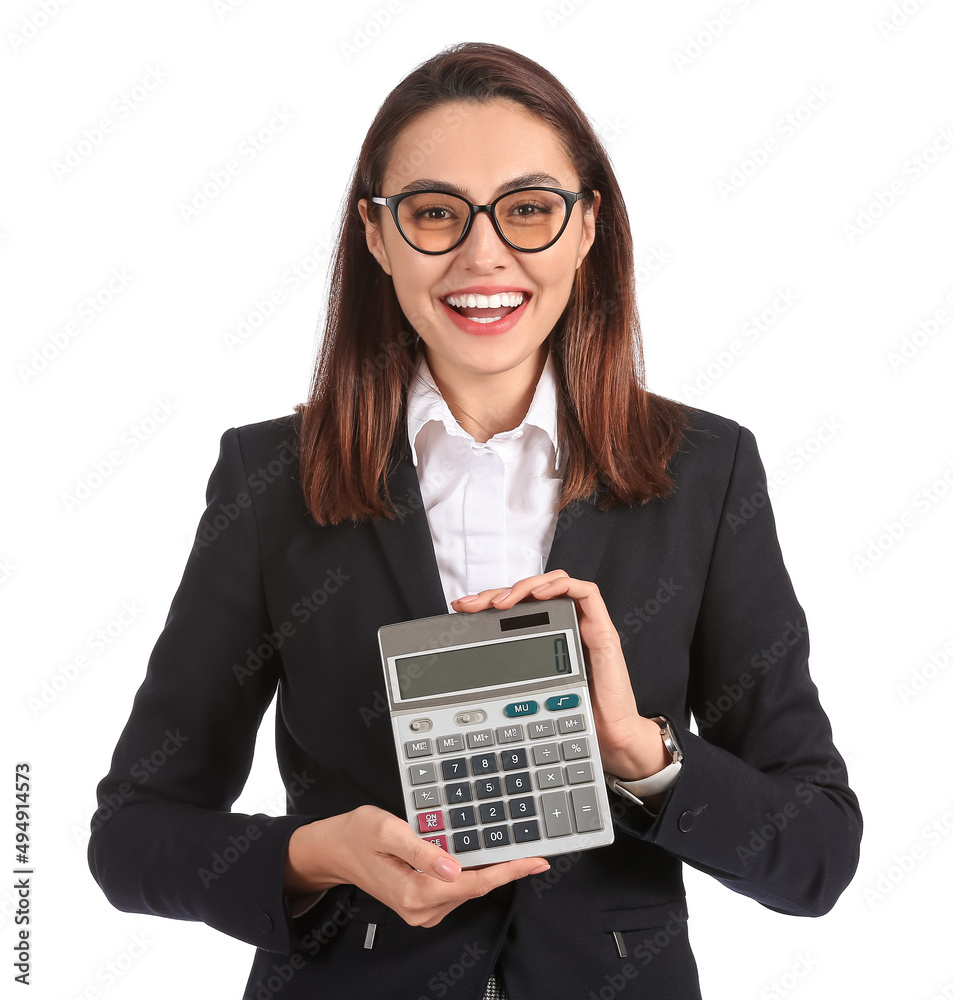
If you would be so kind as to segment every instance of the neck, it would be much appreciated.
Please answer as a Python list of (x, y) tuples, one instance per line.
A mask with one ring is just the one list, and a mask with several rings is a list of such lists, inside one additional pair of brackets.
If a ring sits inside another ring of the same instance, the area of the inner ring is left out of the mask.
[(495, 434), (514, 429), (522, 422), (530, 406), (547, 358), (547, 346), (544, 342), (536, 354), (517, 367), (502, 373), (486, 375), (444, 371), (439, 364), (434, 365), (428, 355), (427, 360), (433, 379), (455, 419), (476, 441), (485, 442)]

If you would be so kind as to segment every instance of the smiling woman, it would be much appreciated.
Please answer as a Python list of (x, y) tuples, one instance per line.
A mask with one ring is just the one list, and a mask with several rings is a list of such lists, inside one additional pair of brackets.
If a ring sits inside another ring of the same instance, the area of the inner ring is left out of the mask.
[[(544, 68), (509, 48), (475, 42), (454, 46), (417, 67), (387, 97), (364, 140), (348, 195), (332, 270), (327, 322), (307, 402), (283, 418), (226, 431), (191, 558), (100, 794), (89, 854), (91, 869), (111, 901), (123, 909), (201, 921), (258, 947), (245, 997), (402, 999), (429, 996), (536, 998), (603, 996), (699, 998), (681, 871), (686, 862), (771, 910), (818, 916), (832, 907), (856, 869), (862, 818), (808, 670), (806, 625), (783, 564), (768, 500), (752, 505), (765, 477), (752, 434), (736, 422), (655, 396), (644, 387), (629, 219), (607, 155), (572, 95)], [(428, 737), (395, 748), (381, 686), (379, 627), (412, 619), (475, 612), (554, 598), (573, 600), (585, 653), (591, 713), (525, 723), (531, 737), (585, 732), (578, 740), (516, 748), (524, 723), (481, 729), (483, 712), (461, 713), (448, 758), (435, 756)], [(230, 810), (247, 777), (259, 722), (277, 691), (276, 741), (288, 815), (240, 815)], [(579, 782), (596, 782), (611, 805), (612, 842), (568, 855), (565, 835), (592, 831)], [(509, 845), (511, 837), (537, 855), (465, 869), (466, 851)], [(404, 820), (400, 767), (430, 787), (415, 787), (416, 828)], [(764, 649), (773, 651), (770, 670), (749, 669)], [(162, 758), (132, 787), (133, 767)]]

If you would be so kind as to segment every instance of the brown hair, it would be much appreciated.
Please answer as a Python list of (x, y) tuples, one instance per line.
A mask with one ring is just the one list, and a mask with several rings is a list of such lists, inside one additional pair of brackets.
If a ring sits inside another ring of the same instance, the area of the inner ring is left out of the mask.
[[(566, 472), (558, 509), (600, 491), (602, 507), (646, 501), (669, 493), (673, 482), (665, 469), (686, 427), (683, 407), (645, 390), (640, 329), (635, 298), (633, 249), (629, 223), (619, 186), (600, 140), (566, 88), (541, 65), (510, 49), (490, 43), (461, 43), (445, 49), (416, 68), (389, 93), (368, 130), (353, 173), (331, 267), (326, 324), (307, 403), (295, 407), (300, 417), (300, 472), (305, 498), (317, 524), (397, 515), (385, 481), (391, 466), (409, 452), (406, 433), (406, 394), (419, 360), (419, 340), (399, 305), (391, 280), (368, 250), (357, 202), (378, 194), (396, 139), (413, 118), (451, 102), (486, 102), (505, 99), (518, 103), (555, 130), (579, 176), (581, 188), (601, 191), (594, 243), (576, 273), (568, 303), (548, 339), (559, 385), (558, 424)], [(376, 220), (379, 207), (369, 202), (369, 216)]]

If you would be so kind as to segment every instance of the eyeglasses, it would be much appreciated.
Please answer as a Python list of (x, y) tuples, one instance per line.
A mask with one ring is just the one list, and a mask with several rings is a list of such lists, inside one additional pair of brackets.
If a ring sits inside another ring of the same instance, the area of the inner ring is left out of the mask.
[(388, 197), (372, 197), (371, 201), (389, 208), (400, 233), (407, 243), (419, 252), (433, 255), (446, 253), (457, 247), (468, 236), (476, 212), (487, 212), (497, 233), (506, 244), (520, 252), (539, 252), (552, 246), (566, 229), (574, 203), (581, 198), (591, 195), (591, 191), (572, 192), (555, 188), (522, 188), (503, 194), (488, 205), (474, 205), (465, 198), (439, 190), (406, 192)]

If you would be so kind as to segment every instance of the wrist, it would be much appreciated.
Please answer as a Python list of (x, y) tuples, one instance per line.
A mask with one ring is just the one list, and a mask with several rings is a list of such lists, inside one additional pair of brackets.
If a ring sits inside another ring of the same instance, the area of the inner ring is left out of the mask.
[(337, 873), (336, 848), (340, 842), (337, 830), (339, 818), (335, 816), (312, 822), (297, 828), (289, 839), (284, 868), (284, 891), (289, 897), (293, 897), (322, 891), (345, 882)]
[(604, 768), (625, 781), (633, 781), (642, 779), (657, 773), (672, 763), (672, 757), (661, 738), (659, 725), (651, 718), (640, 717), (639, 732), (636, 738), (628, 746), (610, 754), (603, 753)]

